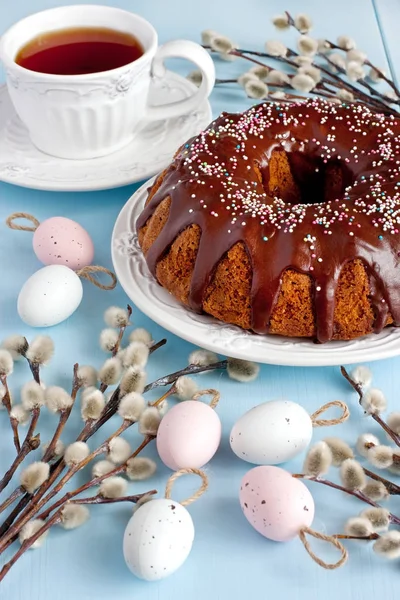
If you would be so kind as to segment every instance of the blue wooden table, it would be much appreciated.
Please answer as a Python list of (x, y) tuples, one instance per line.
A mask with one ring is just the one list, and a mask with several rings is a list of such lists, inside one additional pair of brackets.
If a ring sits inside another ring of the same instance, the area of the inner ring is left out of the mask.
[[(151, 584), (137, 580), (128, 571), (122, 558), (122, 535), (132, 509), (122, 505), (93, 507), (90, 522), (77, 531), (53, 530), (42, 549), (27, 553), (12, 570), (0, 587), (0, 599), (5, 600), (109, 600), (113, 599), (170, 600), (240, 600), (245, 597), (282, 599), (369, 600), (373, 598), (394, 598), (398, 589), (398, 563), (386, 563), (373, 554), (371, 548), (357, 543), (351, 546), (348, 564), (337, 572), (324, 571), (311, 561), (298, 540), (285, 544), (270, 543), (252, 530), (242, 515), (238, 500), (239, 482), (250, 466), (239, 461), (230, 451), (228, 437), (230, 429), (237, 418), (256, 403), (270, 399), (287, 398), (301, 403), (311, 412), (327, 401), (340, 398), (350, 401), (351, 419), (336, 432), (352, 444), (360, 432), (377, 430), (362, 415), (355, 398), (341, 377), (337, 368), (296, 368), (263, 366), (258, 380), (250, 384), (238, 384), (228, 379), (225, 374), (210, 374), (202, 378), (203, 387), (217, 387), (223, 394), (218, 409), (223, 425), (223, 440), (217, 455), (207, 468), (211, 486), (205, 496), (189, 508), (197, 531), (191, 556), (181, 570), (167, 580)], [(332, 3), (288, 0), (284, 5), (281, 0), (213, 1), (192, 2), (188, 0), (108, 0), (109, 4), (137, 12), (152, 22), (158, 30), (161, 42), (180, 37), (198, 41), (201, 29), (212, 28), (227, 34), (242, 47), (260, 47), (267, 38), (276, 37), (269, 18), (285, 8), (294, 12), (301, 10), (313, 16), (316, 37), (334, 38), (339, 34), (350, 34), (377, 65), (391, 70), (393, 77), (400, 76), (398, 34), (400, 7), (398, 0), (338, 0)], [(95, 262), (111, 268), (110, 237), (116, 216), (138, 185), (97, 193), (47, 193), (0, 184), (0, 339), (13, 332), (18, 332), (31, 339), (39, 332), (24, 325), (17, 316), (16, 305), (18, 291), (29, 276), (41, 266), (33, 254), (30, 235), (8, 230), (3, 222), (9, 213), (20, 210), (32, 213), (40, 220), (56, 215), (64, 215), (81, 223), (92, 234), (96, 249)], [(69, 385), (73, 362), (100, 365), (104, 357), (98, 346), (103, 311), (111, 304), (126, 305), (128, 300), (119, 286), (112, 292), (104, 292), (84, 283), (84, 299), (78, 311), (65, 323), (45, 332), (53, 337), (56, 348), (54, 360), (44, 373), (45, 384)], [(316, 504), (315, 528), (330, 533), (342, 530), (346, 518), (358, 514), (363, 506), (335, 491), (310, 483)], [(156, 353), (148, 365), (150, 380), (184, 366), (192, 346), (169, 334), (134, 309), (134, 325), (147, 327), (156, 339), (168, 337), (168, 346)], [(4, 30), (28, 13), (63, 4), (62, 0), (3, 1), (0, 5), (0, 29)], [(392, 408), (398, 406), (398, 378), (400, 358), (371, 364), (376, 385), (384, 390)], [(224, 110), (245, 110), (251, 103), (239, 89), (214, 89), (211, 100), (214, 117)], [(2, 472), (12, 459), (12, 442), (5, 413), (0, 413), (0, 466)], [(161, 465), (152, 481), (129, 486), (132, 493), (144, 491), (150, 486), (162, 491), (170, 472)], [(18, 364), (10, 383), (15, 395), (29, 376), (25, 364)], [(40, 421), (41, 439), (47, 439), (54, 427), (54, 417), (46, 413)], [(177, 500), (194, 489), (196, 481), (180, 481), (175, 489)], [(243, 65), (220, 63), (216, 67), (219, 76), (244, 70)], [(65, 434), (66, 441), (71, 440), (80, 425), (77, 413), (71, 420)], [(299, 457), (287, 465), (288, 470), (300, 470), (303, 457)], [(336, 433), (333, 429), (315, 431), (314, 440)], [(156, 457), (152, 446), (145, 454)], [(186, 65), (178, 65), (183, 74), (188, 70)], [(324, 556), (328, 560), (335, 557), (328, 551)], [(86, 472), (79, 477), (82, 482), (88, 477)]]

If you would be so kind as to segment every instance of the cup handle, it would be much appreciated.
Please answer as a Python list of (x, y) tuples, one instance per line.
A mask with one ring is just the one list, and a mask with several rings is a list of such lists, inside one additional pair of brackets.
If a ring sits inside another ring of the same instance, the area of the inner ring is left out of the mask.
[(166, 71), (164, 60), (171, 57), (184, 58), (193, 62), (199, 69), (202, 73), (202, 81), (200, 87), (194, 94), (187, 98), (170, 103), (157, 106), (147, 106), (146, 111), (146, 118), (150, 120), (158, 120), (175, 117), (188, 113), (197, 109), (202, 102), (209, 96), (214, 86), (215, 80), (215, 69), (214, 64), (208, 52), (198, 44), (194, 42), (186, 40), (175, 40), (166, 43), (159, 48), (152, 62), (151, 71), (152, 80), (165, 78)]

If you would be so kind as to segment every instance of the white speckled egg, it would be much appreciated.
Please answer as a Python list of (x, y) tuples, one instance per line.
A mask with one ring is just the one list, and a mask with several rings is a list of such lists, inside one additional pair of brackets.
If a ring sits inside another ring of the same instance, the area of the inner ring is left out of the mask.
[(161, 421), (157, 434), (157, 449), (160, 457), (164, 464), (173, 470), (178, 470), (182, 468), (202, 468), (215, 454), (219, 446), (221, 438), (221, 421), (213, 408), (202, 402), (189, 400), (177, 404), (168, 411)]
[(240, 504), (246, 518), (257, 531), (269, 539), (280, 542), (288, 541), (296, 537), (303, 527), (309, 527), (312, 523), (314, 517), (315, 507), (313, 499), (310, 492), (303, 482), (295, 478), (288, 472), (278, 467), (272, 466), (259, 466), (250, 470), (242, 479), (240, 490)]
[(278, 400), (263, 403), (251, 409), (238, 420), (232, 429), (230, 437), (230, 444), (233, 451), (241, 460), (260, 465), (271, 465), (283, 463), (291, 459), (304, 450), (310, 444), (313, 428), (310, 416), (304, 408), (296, 403), (284, 400)]
[(89, 235), (86, 231), (79, 223), (64, 217), (52, 217), (42, 222), (36, 230), (33, 237), (33, 248), (36, 255), (41, 262), (46, 265), (61, 264), (75, 270), (91, 265), (94, 257), (94, 248), (93, 243)]
[(195, 533), (192, 519), (188, 511), (180, 504), (172, 500), (162, 499), (157, 499), (148, 502), (141, 506), (131, 518), (124, 533), (123, 548), (124, 557), (128, 567), (138, 578), (150, 581), (162, 579), (172, 574), (185, 562), (191, 550)]
[(23, 286), (18, 297), (17, 308), (20, 318), (27, 324), (33, 327), (46, 327), (55, 325), (63, 321), (73, 314), (80, 304), (83, 296), (83, 290), (81, 280), (72, 269), (61, 265), (50, 265), (39, 270), (30, 277)]

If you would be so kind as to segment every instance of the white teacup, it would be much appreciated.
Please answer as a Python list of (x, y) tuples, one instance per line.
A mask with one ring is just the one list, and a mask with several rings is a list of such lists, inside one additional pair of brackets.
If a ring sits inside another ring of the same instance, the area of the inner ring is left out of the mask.
[[(107, 155), (127, 145), (146, 122), (178, 116), (195, 110), (211, 92), (215, 81), (215, 69), (209, 54), (199, 45), (191, 41), (179, 40), (168, 42), (159, 48), (157, 33), (151, 24), (136, 14), (112, 7), (91, 5), (72, 5), (48, 10), (31, 15), (12, 26), (0, 39), (0, 57), (5, 67), (8, 90), (16, 112), (29, 131), (30, 137), (34, 145), (45, 153), (62, 158), (75, 159), (87, 159)], [(22, 67), (15, 62), (18, 51), (30, 40), (43, 33), (75, 27), (105, 27), (131, 34), (137, 38), (143, 46), (144, 54), (135, 61), (122, 67), (103, 72), (80, 75), (53, 75), (35, 72)], [(180, 57), (192, 60), (201, 71), (203, 76), (201, 87), (190, 97), (163, 106), (148, 106), (149, 87), (153, 78), (163, 78), (166, 72), (163, 62), (167, 57)]]

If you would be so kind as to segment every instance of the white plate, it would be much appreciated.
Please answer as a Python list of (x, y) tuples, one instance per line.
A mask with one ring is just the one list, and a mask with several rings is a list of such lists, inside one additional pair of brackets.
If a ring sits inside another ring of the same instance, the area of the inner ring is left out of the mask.
[[(20, 186), (49, 191), (92, 191), (118, 187), (145, 180), (159, 172), (168, 165), (178, 147), (190, 137), (197, 134), (211, 122), (212, 114), (209, 102), (205, 101), (197, 111), (177, 118), (154, 122), (145, 127), (128, 146), (119, 151), (107, 156), (90, 160), (69, 160), (52, 157), (41, 152), (32, 144), (27, 130), (14, 111), (6, 86), (0, 86), (0, 180)], [(152, 84), (149, 100), (150, 104), (162, 104), (188, 97), (196, 91), (195, 86), (184, 78), (169, 71), (162, 82)]]
[(134, 193), (123, 208), (118, 217), (112, 234), (112, 258), (115, 271), (120, 283), (128, 296), (137, 307), (150, 318), (167, 330), (196, 345), (213, 351), (221, 355), (254, 361), (260, 363), (296, 366), (328, 366), (364, 362), (387, 358), (400, 354), (400, 328), (388, 328), (378, 335), (374, 334), (349, 342), (335, 341), (321, 345), (308, 341), (269, 335), (260, 336), (220, 322), (209, 316), (195, 314), (182, 305), (155, 281), (148, 268), (138, 243), (135, 231), (135, 223), (144, 206), (148, 186), (152, 184), (153, 178)]

